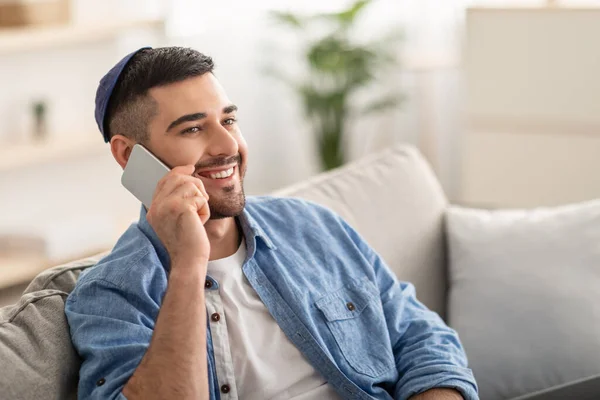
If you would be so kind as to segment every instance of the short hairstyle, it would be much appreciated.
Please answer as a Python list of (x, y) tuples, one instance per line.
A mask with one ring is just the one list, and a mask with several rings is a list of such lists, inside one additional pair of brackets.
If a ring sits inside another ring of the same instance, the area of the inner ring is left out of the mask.
[(134, 55), (120, 75), (117, 81), (107, 107), (106, 124), (109, 139), (116, 134), (121, 134), (143, 144), (148, 138), (148, 121), (156, 115), (156, 102), (148, 95), (148, 91), (153, 88), (181, 81), (190, 78), (213, 72), (214, 66), (212, 58), (190, 48), (176, 47), (164, 47), (152, 49), (143, 49)]

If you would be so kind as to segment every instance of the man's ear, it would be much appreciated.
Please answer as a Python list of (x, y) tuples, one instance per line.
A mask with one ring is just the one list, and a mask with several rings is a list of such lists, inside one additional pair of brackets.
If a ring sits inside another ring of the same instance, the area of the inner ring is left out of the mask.
[(112, 137), (110, 141), (111, 151), (114, 158), (120, 166), (124, 169), (126, 165), (134, 145), (134, 141), (130, 139), (125, 136), (116, 134)]

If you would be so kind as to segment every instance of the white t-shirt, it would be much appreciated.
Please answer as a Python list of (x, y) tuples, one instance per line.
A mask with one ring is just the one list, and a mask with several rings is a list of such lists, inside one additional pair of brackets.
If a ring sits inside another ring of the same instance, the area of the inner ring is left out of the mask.
[[(261, 400), (272, 399), (276, 400), (293, 399), (297, 400), (340, 399), (336, 392), (310, 364), (286, 336), (252, 287), (243, 273), (242, 266), (246, 256), (245, 240), (236, 253), (229, 257), (208, 262), (208, 274), (219, 283), (219, 290), (206, 291), (206, 302), (215, 352), (215, 363), (220, 386), (227, 383), (229, 387), (228, 393), (221, 392), (222, 399), (240, 398), (244, 400)], [(231, 378), (236, 382), (233, 388)]]

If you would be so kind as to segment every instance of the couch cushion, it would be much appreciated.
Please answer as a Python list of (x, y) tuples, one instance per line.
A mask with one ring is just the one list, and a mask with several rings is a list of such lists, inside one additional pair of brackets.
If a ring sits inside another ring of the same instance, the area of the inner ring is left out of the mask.
[(600, 200), (581, 204), (528, 211), (481, 211), (453, 207), (448, 211), (447, 224), (450, 255), (450, 277), (449, 322), (460, 334), (480, 389), (481, 399), (506, 399), (600, 373), (600, 305)]
[(439, 184), (431, 170), (417, 150), (411, 147), (398, 145), (382, 152), (275, 193), (277, 195), (301, 197), (319, 203), (332, 209), (349, 222), (383, 258), (401, 280), (412, 282), (417, 290), (417, 296), (424, 304), (444, 317), (446, 300), (446, 278), (444, 234), (442, 225), (447, 201)]
[(17, 304), (0, 309), (0, 366), (3, 366), (0, 375), (1, 398), (12, 399), (75, 399), (79, 366), (79, 358), (71, 344), (67, 322), (64, 313), (64, 301), (74, 286), (77, 278), (82, 271), (97, 263), (102, 255), (94, 257), (50, 269), (42, 273), (32, 281)]

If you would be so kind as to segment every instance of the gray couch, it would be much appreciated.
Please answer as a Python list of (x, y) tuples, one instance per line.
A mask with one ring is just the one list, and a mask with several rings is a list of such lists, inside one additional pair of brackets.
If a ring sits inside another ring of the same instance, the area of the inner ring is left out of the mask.
[[(385, 151), (275, 193), (284, 196), (297, 196), (318, 202), (336, 211), (361, 233), (366, 240), (380, 253), (400, 279), (415, 283), (418, 299), (445, 318), (447, 313), (448, 279), (444, 218), (448, 202), (436, 178), (417, 150), (411, 147), (397, 146)], [(16, 305), (0, 309), (0, 377), (1, 399), (75, 399), (79, 360), (70, 342), (68, 328), (63, 311), (64, 302), (68, 294), (72, 290), (81, 271), (94, 265), (102, 255), (49, 269), (34, 279)]]

